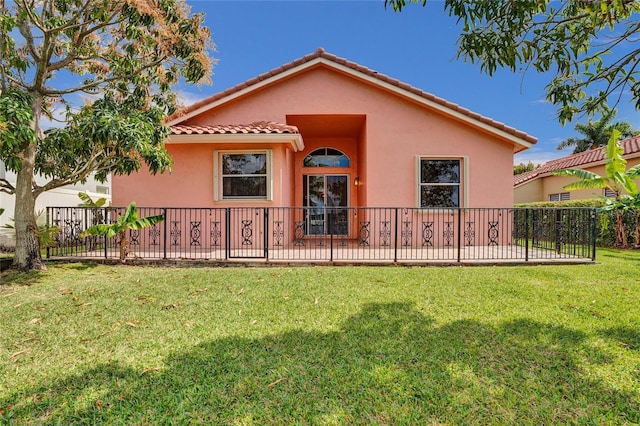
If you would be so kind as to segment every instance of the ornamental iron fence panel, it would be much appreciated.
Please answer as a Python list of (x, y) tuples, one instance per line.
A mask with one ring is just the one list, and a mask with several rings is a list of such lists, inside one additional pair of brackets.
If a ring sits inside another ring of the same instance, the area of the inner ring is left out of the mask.
[[(431, 262), (439, 263), (509, 261), (595, 260), (596, 211), (588, 208), (451, 208), (433, 209), (378, 207), (321, 207), (154, 208), (142, 207), (137, 209), (139, 216), (164, 215), (164, 221), (140, 230), (128, 230), (125, 235), (128, 241), (127, 250), (130, 258), (151, 259), (184, 259), (222, 261), (256, 259), (277, 262), (295, 262), (408, 263)], [(118, 259), (122, 234), (111, 238), (82, 236), (82, 231), (93, 225), (115, 223), (126, 209), (121, 207), (88, 208), (82, 207), (48, 207), (47, 223), (61, 227), (54, 246), (47, 249), (47, 258), (95, 258)]]

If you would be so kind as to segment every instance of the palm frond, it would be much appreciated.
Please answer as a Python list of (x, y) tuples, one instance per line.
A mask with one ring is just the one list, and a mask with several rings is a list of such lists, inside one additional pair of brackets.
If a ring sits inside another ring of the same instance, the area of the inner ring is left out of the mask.
[(136, 220), (130, 223), (128, 223), (128, 227), (133, 230), (137, 230), (145, 228), (151, 226), (164, 220), (164, 215), (156, 215), (154, 216), (149, 216), (142, 218)]
[(81, 235), (83, 237), (90, 236), (94, 236), (107, 235), (112, 226), (113, 225), (105, 224), (100, 224), (89, 227), (84, 231), (83, 231)]
[(568, 191), (572, 190), (587, 189), (597, 189), (608, 188), (613, 190), (612, 186), (611, 186), (609, 181), (605, 178), (600, 177), (596, 179), (580, 180), (564, 186), (563, 189)]
[(567, 176), (576, 177), (580, 179), (585, 180), (601, 178), (598, 174), (586, 170), (580, 169), (564, 169), (562, 170), (557, 170), (553, 172), (553, 175), (558, 176)]
[(619, 145), (618, 140), (620, 136), (620, 131), (614, 130), (607, 144), (606, 151), (606, 157), (607, 159), (605, 167), (607, 176), (612, 177), (617, 174), (624, 173), (626, 170), (626, 161), (623, 157), (624, 149)]
[(129, 223), (133, 222), (138, 219), (137, 218), (137, 213), (136, 204), (135, 202), (131, 202), (127, 207), (125, 212), (123, 216), (121, 216), (118, 220), (118, 222), (125, 223)]
[(627, 172), (623, 176), (623, 183), (622, 185), (626, 192), (632, 196), (638, 193), (638, 188), (636, 183), (634, 179), (629, 176)]
[(561, 150), (572, 147), (577, 146), (578, 144), (581, 140), (576, 138), (571, 137), (567, 139), (566, 139), (559, 144), (556, 148), (558, 149), (556, 150)]
[(629, 178), (633, 179), (637, 179), (640, 178), (640, 164), (639, 164), (635, 166), (634, 166), (627, 170), (626, 174)]

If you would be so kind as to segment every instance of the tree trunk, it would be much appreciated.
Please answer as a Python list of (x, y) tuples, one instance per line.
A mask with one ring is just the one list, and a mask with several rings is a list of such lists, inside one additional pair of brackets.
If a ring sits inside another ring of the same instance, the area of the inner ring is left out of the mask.
[(125, 230), (121, 232), (120, 239), (120, 259), (121, 263), (125, 263), (128, 252), (128, 239), (126, 235), (127, 230), (125, 228)]
[(617, 227), (616, 245), (623, 248), (627, 248), (627, 241), (622, 212), (618, 210), (616, 212), (616, 229)]
[[(35, 161), (37, 146), (35, 141), (31, 141), (22, 152), (22, 167), (17, 176), (16, 182), (14, 219), (15, 223), (16, 245), (13, 267), (23, 270), (46, 270), (41, 255), (34, 210), (36, 197), (33, 190), (34, 186), (34, 177)], [(35, 96), (32, 106), (33, 116), (32, 127), (38, 138), (40, 134), (39, 121), (42, 109), (42, 97)]]
[(35, 207), (35, 197), (32, 190), (34, 178), (33, 173), (34, 169), (35, 149), (35, 145), (31, 144), (24, 152), (25, 156), (23, 160), (22, 168), (17, 174), (14, 215), (16, 239), (16, 246), (13, 266), (22, 270), (47, 270), (42, 261), (34, 211)]
[(638, 209), (634, 209), (635, 227), (635, 237), (634, 235), (635, 241), (634, 248), (638, 249), (639, 247), (640, 249), (640, 224), (639, 217), (640, 213)]

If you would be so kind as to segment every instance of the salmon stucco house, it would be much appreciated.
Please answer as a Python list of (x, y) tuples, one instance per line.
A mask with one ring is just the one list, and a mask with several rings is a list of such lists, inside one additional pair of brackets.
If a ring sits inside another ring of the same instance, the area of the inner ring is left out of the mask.
[(513, 154), (530, 147), (537, 141), (534, 137), (363, 66), (318, 49), (314, 52), (194, 104), (168, 119), (171, 132), (166, 145), (175, 162), (171, 173), (152, 177), (146, 170), (131, 176), (114, 176), (113, 181), (113, 204), (123, 206), (134, 200), (140, 206), (187, 207), (288, 206), (306, 207), (321, 206), (353, 207), (382, 206), (429, 208), (440, 207), (509, 207), (513, 205), (512, 174)]
[[(205, 99), (168, 118), (171, 133), (165, 145), (175, 161), (171, 173), (153, 176), (145, 169), (130, 176), (112, 177), (113, 208), (101, 216), (113, 221), (132, 200), (141, 208), (141, 215), (162, 214), (165, 221), (147, 229), (130, 231), (129, 248), (142, 258), (243, 259), (338, 261), (474, 261), (478, 259), (546, 259), (550, 256), (575, 256), (578, 245), (582, 256), (593, 259), (589, 229), (591, 217), (586, 211), (584, 221), (565, 214), (570, 236), (545, 232), (548, 227), (539, 216), (513, 209), (513, 155), (537, 143), (532, 136), (358, 64), (319, 50)], [(67, 255), (83, 242), (75, 238), (91, 214), (60, 209), (49, 213), (55, 223), (66, 226), (59, 253)], [(114, 241), (104, 245), (104, 252), (90, 254), (109, 257), (109, 249), (118, 243)], [(528, 250), (535, 236), (537, 252)], [(587, 236), (578, 242), (570, 240), (576, 235)], [(560, 218), (545, 216), (556, 225)], [(582, 227), (583, 232), (575, 232), (574, 225)]]

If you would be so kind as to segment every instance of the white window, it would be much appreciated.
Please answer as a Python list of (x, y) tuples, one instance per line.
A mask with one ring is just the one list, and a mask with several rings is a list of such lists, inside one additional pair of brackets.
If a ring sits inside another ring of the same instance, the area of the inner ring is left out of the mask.
[(96, 193), (100, 194), (104, 194), (108, 195), (109, 193), (109, 187), (103, 186), (98, 186), (100, 185), (96, 186)]
[(615, 192), (608, 188), (605, 188), (604, 191), (604, 196), (608, 198), (615, 198)]
[(215, 156), (215, 163), (214, 172), (216, 178), (214, 182), (216, 191), (215, 198), (219, 200), (271, 200), (271, 150), (262, 150), (260, 151), (216, 151)]
[(559, 193), (549, 194), (549, 201), (566, 201), (570, 200), (570, 193), (568, 192), (562, 192), (564, 193)]
[(446, 208), (451, 207), (455, 208), (460, 207), (461, 203), (460, 197), (461, 189), (461, 169), (462, 163), (460, 159), (449, 159), (419, 158), (419, 206), (422, 208)]

